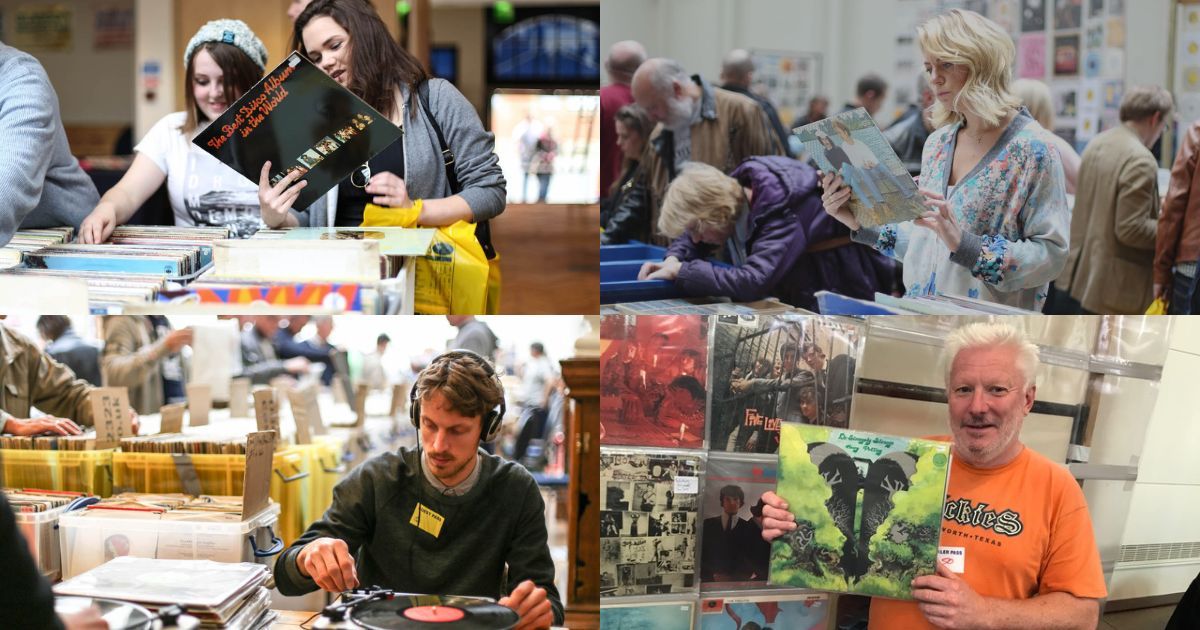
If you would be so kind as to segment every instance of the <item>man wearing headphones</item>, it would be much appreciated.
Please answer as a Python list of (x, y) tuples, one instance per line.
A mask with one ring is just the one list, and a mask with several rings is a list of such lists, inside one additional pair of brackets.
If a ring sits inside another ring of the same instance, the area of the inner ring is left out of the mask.
[(410, 417), (419, 430), (419, 445), (416, 449), (404, 448), (366, 460), (335, 487), (332, 505), (275, 563), (275, 581), (282, 595), (302, 595), (318, 588), (337, 593), (365, 584), (411, 593), (484, 596), (496, 599), (522, 616), (518, 629), (546, 628), (563, 622), (563, 608), (553, 582), (554, 569), (547, 544), (544, 506), (537, 484), (523, 467), (484, 452), (479, 445), (498, 436), (505, 408), (503, 386), (490, 364), (474, 352), (454, 349), (439, 356), (419, 374), (410, 394)]

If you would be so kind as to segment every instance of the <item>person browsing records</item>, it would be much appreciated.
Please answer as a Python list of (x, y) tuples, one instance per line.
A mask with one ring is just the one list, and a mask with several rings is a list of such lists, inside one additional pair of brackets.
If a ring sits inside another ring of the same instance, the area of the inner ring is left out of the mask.
[(418, 429), (418, 445), (373, 457), (354, 469), (334, 489), (332, 507), (276, 560), (275, 579), (281, 594), (294, 596), (320, 589), (336, 593), (367, 584), (413, 593), (470, 595), (495, 598), (521, 615), (520, 629), (546, 628), (563, 620), (563, 608), (554, 583), (554, 568), (547, 543), (544, 505), (536, 482), (522, 466), (485, 453), (479, 445), (498, 436), (505, 409), (503, 388), (498, 375), (485, 358), (466, 350), (451, 350), (435, 358), (418, 376), (410, 395), (410, 419)]
[[(296, 182), (303, 174), (296, 170), (272, 186), (268, 181), (271, 163), (264, 164), (258, 193), (266, 222), (273, 227), (310, 226), (314, 227), (361, 226), (366, 204), (396, 208), (419, 208), (418, 224), (424, 226), (447, 226), (461, 220), (478, 224), (476, 232), (487, 253), (492, 256), (485, 222), (504, 212), (506, 196), (505, 182), (494, 147), (494, 135), (485, 131), (477, 113), (463, 95), (447, 81), (429, 78), (419, 61), (395, 42), (372, 5), (365, 0), (314, 0), (299, 14), (294, 26), (292, 46), (340, 84), (402, 128), (402, 138), (353, 171), (333, 191), (304, 210), (292, 206), (305, 182)], [(449, 170), (443, 158), (443, 149), (454, 156)]]
[[(1100, 600), (1106, 596), (1105, 581), (1083, 490), (1065, 467), (1026, 447), (1019, 438), (1023, 424), (1035, 403), (1039, 350), (1022, 332), (1005, 323), (987, 322), (966, 325), (951, 332), (944, 345), (943, 359), (951, 436), (933, 437), (954, 444), (941, 526), (940, 545), (961, 551), (960, 573), (937, 561), (935, 573), (912, 580), (912, 601), (876, 598), (870, 603), (870, 630), (942, 628), (1097, 628)], [(763, 539), (770, 541), (796, 529), (795, 515), (775, 492), (763, 493)]]
[(186, 81), (185, 110), (169, 114), (158, 121), (135, 148), (136, 156), (128, 171), (101, 199), (80, 227), (80, 242), (101, 243), (108, 239), (115, 227), (128, 222), (142, 205), (165, 183), (176, 226), (226, 226), (239, 238), (249, 237), (263, 226), (254, 184), (235, 171), (192, 143), (192, 139), (262, 78), (268, 61), (265, 46), (243, 21), (225, 19), (208, 22), (189, 41), (183, 57)]
[(918, 29), (918, 41), (937, 102), (932, 110), (935, 127), (924, 147), (920, 186), (927, 211), (915, 220), (864, 229), (849, 209), (850, 187), (834, 172), (822, 175), (824, 210), (855, 232), (852, 239), (902, 261), (906, 296), (957, 295), (1040, 312), (1046, 300), (1049, 282), (1060, 274), (1066, 263), (1071, 210), (1067, 203), (1063, 166), (1046, 133), (1009, 90), (1016, 48), (1006, 30), (975, 12), (954, 9), (931, 18)]

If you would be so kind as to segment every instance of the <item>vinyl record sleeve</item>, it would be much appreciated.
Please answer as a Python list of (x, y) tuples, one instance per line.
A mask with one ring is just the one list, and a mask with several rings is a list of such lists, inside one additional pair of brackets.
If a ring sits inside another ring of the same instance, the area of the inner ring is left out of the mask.
[(601, 443), (611, 445), (621, 444), (683, 448), (701, 448), (705, 438), (709, 334), (707, 315), (645, 316), (605, 316), (601, 322)]
[(384, 116), (331, 78), (297, 52), (293, 52), (193, 139), (193, 143), (258, 185), (264, 163), (270, 160), (269, 182), (273, 185), (293, 170), (304, 171), (302, 180), (308, 182), (294, 203), (296, 209), (306, 208), (378, 153), (401, 138), (402, 131)]
[(655, 449), (638, 450), (602, 447), (600, 466), (601, 506), (601, 551), (600, 574), (602, 597), (694, 593), (699, 589), (695, 571), (697, 514), (705, 457), (704, 453)]
[(755, 624), (763, 630), (821, 630), (826, 627), (828, 615), (832, 607), (828, 595), (813, 593), (790, 593), (776, 592), (752, 594), (728, 593), (707, 595), (701, 602), (699, 630), (741, 630)]
[(865, 330), (862, 322), (847, 319), (794, 314), (748, 316), (718, 316), (713, 319), (713, 342), (709, 417), (710, 443), (712, 450), (768, 454), (778, 452), (780, 423), (791, 422), (846, 427), (850, 416), (857, 364), (861, 356)]
[(770, 584), (911, 600), (910, 582), (916, 577), (935, 573), (951, 453), (950, 443), (785, 422), (782, 433), (777, 494), (784, 498), (796, 518), (797, 528), (772, 542)]
[(600, 611), (601, 627), (605, 630), (641, 630), (649, 628), (656, 630), (692, 630), (695, 605), (693, 601), (662, 601), (648, 602), (629, 604), (602, 604)]

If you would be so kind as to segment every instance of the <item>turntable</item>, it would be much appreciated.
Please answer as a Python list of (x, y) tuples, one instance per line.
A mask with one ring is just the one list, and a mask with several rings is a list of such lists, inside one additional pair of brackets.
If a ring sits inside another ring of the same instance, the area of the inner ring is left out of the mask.
[(344, 593), (340, 602), (327, 606), (313, 626), (314, 630), (366, 629), (375, 630), (403, 630), (443, 628), (449, 630), (506, 630), (516, 627), (520, 619), (516, 612), (487, 598), (413, 594), (381, 589), (356, 589)]

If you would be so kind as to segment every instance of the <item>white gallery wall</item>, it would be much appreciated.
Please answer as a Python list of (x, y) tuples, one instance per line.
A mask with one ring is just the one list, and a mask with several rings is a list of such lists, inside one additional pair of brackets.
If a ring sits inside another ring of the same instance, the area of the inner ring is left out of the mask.
[[(852, 97), (857, 77), (872, 71), (886, 78), (893, 74), (896, 25), (902, 12), (899, 5), (922, 0), (603, 0), (601, 7), (601, 47), (603, 55), (616, 40), (633, 39), (645, 44), (650, 55), (676, 58), (689, 69), (715, 81), (719, 73), (722, 56), (734, 47), (820, 53), (824, 56), (820, 92), (830, 96), (835, 109)], [(1139, 0), (1127, 3), (1126, 85), (1147, 84), (1168, 85), (1168, 40), (1171, 0)], [(883, 112), (895, 110), (893, 88)]]

